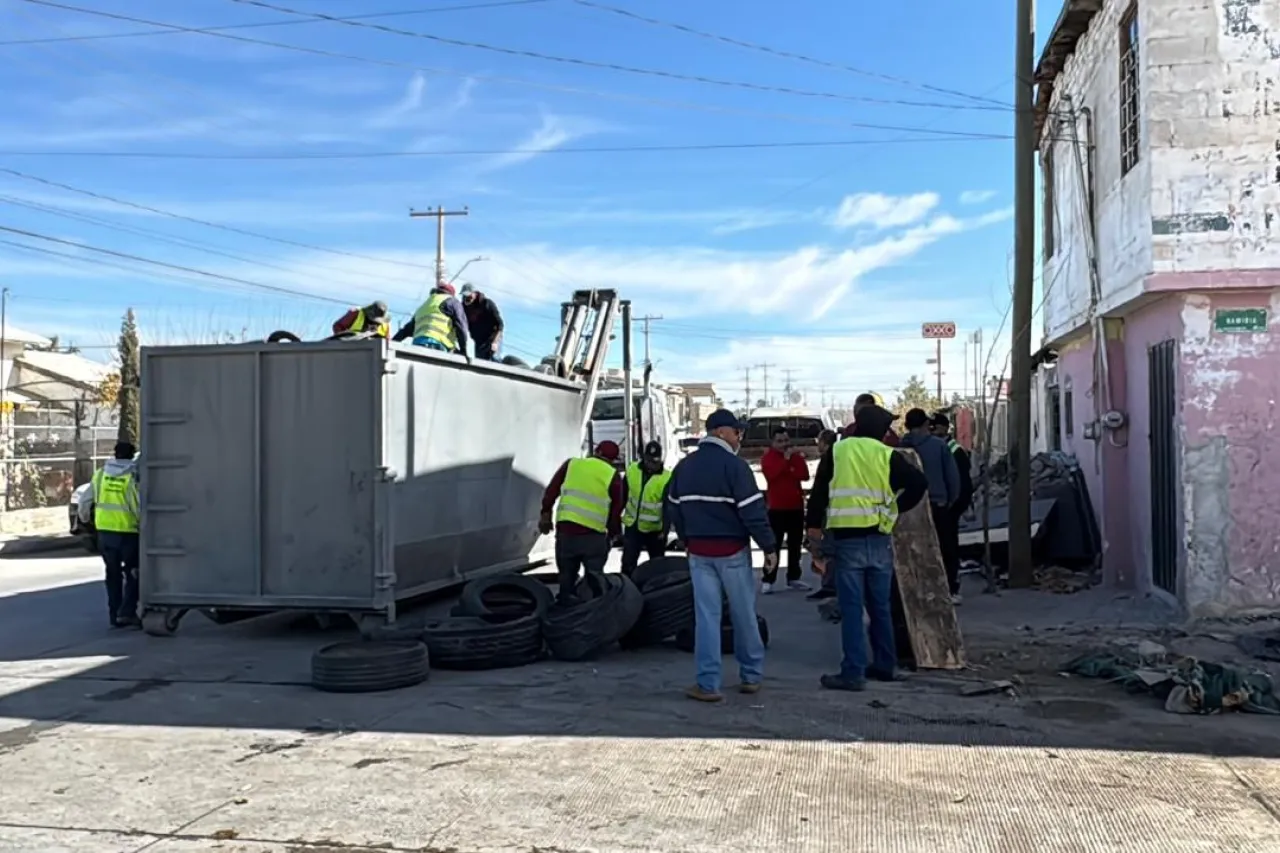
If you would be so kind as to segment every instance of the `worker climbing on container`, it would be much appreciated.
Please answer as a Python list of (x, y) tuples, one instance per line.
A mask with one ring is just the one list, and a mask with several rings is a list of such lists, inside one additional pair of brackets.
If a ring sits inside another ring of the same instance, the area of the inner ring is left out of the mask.
[(386, 338), (390, 337), (390, 316), (387, 304), (381, 301), (376, 301), (362, 308), (351, 308), (332, 325), (333, 335), (354, 334), (370, 331), (379, 337)]
[(642, 459), (631, 464), (626, 471), (626, 508), (623, 516), (624, 534), (621, 572), (629, 577), (635, 569), (642, 551), (647, 553), (649, 559), (657, 559), (665, 554), (669, 530), (664, 505), (671, 472), (664, 469), (664, 453), (660, 442), (650, 441), (644, 448)]
[(115, 445), (113, 458), (94, 474), (89, 491), (79, 504), (78, 513), (82, 523), (92, 521), (97, 531), (99, 549), (104, 561), (110, 626), (115, 627), (138, 626), (139, 501), (135, 460), (136, 449), (132, 443), (122, 440)]
[(553, 531), (552, 512), (555, 508), (555, 557), (558, 573), (558, 601), (562, 604), (572, 603), (581, 571), (603, 574), (612, 541), (620, 532), (626, 490), (615, 466), (621, 450), (614, 441), (601, 441), (590, 457), (569, 459), (559, 468), (544, 492), (538, 530), (545, 535)]
[(396, 342), (411, 337), (413, 345), (441, 351), (459, 354), (470, 359), (467, 353), (467, 345), (470, 335), (465, 311), (457, 298), (453, 285), (442, 282), (432, 289), (428, 297), (417, 310), (411, 320), (395, 336)]
[(469, 331), (473, 338), (476, 358), (482, 360), (496, 360), (504, 328), (504, 321), (496, 303), (485, 294), (477, 290), (469, 282), (462, 286), (460, 294), (467, 319)]

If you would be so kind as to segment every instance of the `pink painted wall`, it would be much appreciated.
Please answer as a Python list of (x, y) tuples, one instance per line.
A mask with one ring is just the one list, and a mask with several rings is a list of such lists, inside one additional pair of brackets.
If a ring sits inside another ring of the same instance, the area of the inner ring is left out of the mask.
[[(1214, 616), (1280, 609), (1280, 443), (1275, 432), (1280, 413), (1280, 290), (1233, 292), (1197, 292), (1184, 295), (1181, 308), (1183, 332), (1181, 371), (1183, 445), (1182, 450), (1186, 560), (1183, 598), (1192, 616)], [(1267, 308), (1271, 319), (1266, 334), (1223, 334), (1212, 329), (1215, 311), (1233, 308)]]
[(1123, 346), (1128, 392), (1125, 410), (1128, 416), (1128, 426), (1116, 440), (1126, 442), (1127, 486), (1130, 511), (1128, 556), (1135, 587), (1145, 591), (1151, 588), (1152, 569), (1150, 417), (1148, 348), (1169, 339), (1182, 339), (1181, 311), (1183, 299), (1175, 294), (1145, 305), (1124, 317), (1124, 333)]

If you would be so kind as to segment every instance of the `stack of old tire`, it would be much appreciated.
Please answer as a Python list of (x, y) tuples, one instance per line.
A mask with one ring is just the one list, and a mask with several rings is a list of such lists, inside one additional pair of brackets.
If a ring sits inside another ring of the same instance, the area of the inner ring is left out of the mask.
[(674, 637), (694, 621), (694, 603), (688, 557), (678, 556), (665, 556), (640, 564), (631, 575), (632, 581), (642, 596), (643, 606), (638, 620), (620, 641), (623, 648), (632, 649), (661, 644)]
[(541, 619), (542, 633), (551, 656), (562, 661), (580, 661), (590, 659), (621, 640), (635, 626), (643, 611), (644, 599), (640, 590), (625, 576), (587, 573), (574, 590), (574, 594), (569, 601), (552, 603)]
[(541, 660), (545, 650), (541, 622), (552, 601), (552, 595), (545, 585), (535, 579), (517, 575), (501, 575), (471, 581), (463, 588), (459, 601), (448, 618), (432, 620), (424, 624), (420, 635), (429, 650), (433, 667), (440, 669), (465, 670), (484, 670), (522, 666)]

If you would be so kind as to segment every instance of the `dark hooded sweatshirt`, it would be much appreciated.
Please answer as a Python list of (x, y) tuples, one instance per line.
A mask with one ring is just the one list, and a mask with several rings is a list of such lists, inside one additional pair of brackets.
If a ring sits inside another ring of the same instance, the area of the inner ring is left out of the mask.
[[(889, 475), (890, 488), (897, 494), (897, 507), (900, 514), (909, 511), (925, 496), (929, 484), (924, 474), (898, 452), (891, 455)], [(834, 468), (833, 450), (827, 450), (819, 463), (810, 494), (805, 526), (810, 529), (825, 528)], [(882, 441), (892, 422), (892, 414), (877, 406), (868, 406), (859, 411), (855, 418), (853, 437), (865, 437)], [(836, 528), (829, 531), (834, 538), (841, 539), (863, 536), (876, 532), (876, 527), (866, 528)]]
[(485, 344), (493, 340), (495, 336), (503, 331), (504, 325), (501, 314), (495, 302), (480, 291), (475, 291), (474, 299), (469, 302), (463, 302), (470, 333), (478, 344)]

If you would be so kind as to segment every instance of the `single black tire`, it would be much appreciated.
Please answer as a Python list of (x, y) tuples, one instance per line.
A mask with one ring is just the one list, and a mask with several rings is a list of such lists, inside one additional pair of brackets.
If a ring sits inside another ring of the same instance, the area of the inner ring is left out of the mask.
[(651, 559), (639, 564), (631, 575), (631, 579), (643, 592), (651, 582), (659, 578), (673, 575), (687, 579), (690, 573), (690, 565), (687, 557), (679, 556), (665, 556), (655, 559)]
[(243, 610), (220, 608), (201, 608), (198, 612), (214, 623), (220, 625), (231, 624), (264, 615), (272, 611), (250, 610)]
[(302, 343), (301, 338), (295, 334), (291, 332), (283, 330), (278, 330), (269, 334), (266, 339), (266, 343), (280, 343), (284, 342), (291, 343)]
[(519, 575), (500, 575), (475, 580), (468, 583), (463, 589), (456, 609), (460, 611), (457, 615), (486, 618), (495, 617), (511, 617), (533, 615), (542, 616), (554, 601), (554, 596), (546, 585), (536, 580)]
[(433, 666), (438, 669), (475, 671), (523, 666), (537, 661), (543, 657), (544, 645), (539, 616), (531, 615), (501, 621), (469, 616), (458, 617), (428, 622), (420, 633), (430, 652)]
[(393, 641), (361, 641), (334, 643), (317, 650), (312, 657), (312, 686), (319, 690), (336, 693), (362, 693), (398, 689), (420, 684), (428, 678), (430, 668), (428, 647), (420, 641), (397, 640)]
[[(694, 606), (692, 586), (686, 579), (679, 583), (651, 586), (642, 593), (644, 604), (640, 618), (632, 628), (620, 641), (623, 648), (631, 649), (660, 644), (673, 637), (683, 629), (692, 626), (694, 619)], [(667, 575), (660, 579), (664, 581), (677, 576)]]
[[(732, 626), (726, 615), (721, 627), (721, 655), (733, 655), (735, 638)], [(675, 644), (677, 648), (687, 652), (693, 652), (695, 645), (693, 623), (677, 633)], [(769, 630), (767, 620), (762, 616), (756, 615), (757, 624), (764, 647), (768, 648), (770, 640)]]
[(500, 362), (504, 365), (529, 369), (530, 365), (518, 357), (511, 355), (501, 357)]
[(543, 618), (543, 633), (552, 656), (560, 660), (579, 661), (592, 658), (616, 642), (631, 629), (639, 618), (643, 608), (643, 596), (630, 580), (620, 575), (599, 575), (588, 573), (575, 590), (575, 600), (567, 604), (556, 603)]

